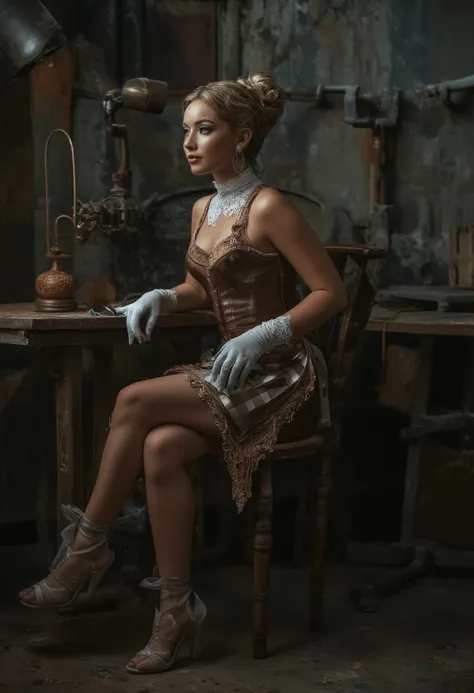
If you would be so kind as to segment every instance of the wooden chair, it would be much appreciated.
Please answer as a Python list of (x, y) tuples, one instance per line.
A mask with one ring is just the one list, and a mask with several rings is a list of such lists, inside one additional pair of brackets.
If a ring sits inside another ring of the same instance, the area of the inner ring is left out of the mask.
[(327, 522), (327, 511), (331, 469), (337, 450), (338, 433), (340, 422), (341, 402), (345, 385), (355, 351), (370, 314), (374, 295), (374, 289), (368, 277), (368, 261), (385, 259), (386, 252), (380, 249), (361, 246), (330, 246), (326, 248), (347, 285), (348, 303), (346, 309), (310, 338), (322, 349), (327, 361), (329, 380), (329, 394), (332, 422), (332, 426), (293, 442), (277, 443), (272, 452), (259, 467), (257, 481), (256, 519), (253, 540), (254, 586), (253, 597), (253, 658), (259, 659), (267, 657), (267, 638), (268, 632), (267, 607), (272, 529), (273, 499), (272, 462), (277, 460), (316, 456), (320, 458), (320, 465), (312, 465), (311, 531), (310, 606), (310, 626), (313, 631), (321, 624), (322, 617), (324, 582), (324, 564)]

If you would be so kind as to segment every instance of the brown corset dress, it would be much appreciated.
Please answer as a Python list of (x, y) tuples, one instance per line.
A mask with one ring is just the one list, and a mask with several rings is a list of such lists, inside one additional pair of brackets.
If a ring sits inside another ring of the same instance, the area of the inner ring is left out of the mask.
[[(261, 357), (242, 388), (229, 396), (219, 392), (205, 380), (212, 368), (213, 351), (206, 351), (198, 364), (179, 366), (169, 369), (165, 374), (185, 373), (190, 385), (198, 389), (201, 398), (209, 406), (216, 424), (221, 434), (223, 455), (232, 479), (232, 495), (240, 513), (251, 493), (252, 475), (259, 463), (271, 449), (276, 440), (290, 440), (300, 436), (302, 427), (310, 420), (316, 429), (319, 416), (319, 397), (311, 397), (315, 389), (316, 376), (309, 343), (303, 338), (272, 350)], [(251, 246), (246, 233), (250, 207), (261, 186), (252, 193), (233, 226), (231, 234), (220, 241), (209, 254), (196, 244), (196, 237), (207, 215), (210, 200), (192, 237), (186, 259), (187, 269), (200, 283), (209, 295), (218, 323), (222, 344), (269, 319), (282, 315), (298, 302), (295, 270), (280, 252), (261, 252)]]

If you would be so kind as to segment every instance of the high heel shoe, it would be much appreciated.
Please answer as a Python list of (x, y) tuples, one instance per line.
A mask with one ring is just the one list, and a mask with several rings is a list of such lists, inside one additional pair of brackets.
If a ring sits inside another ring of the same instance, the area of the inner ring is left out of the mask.
[[(46, 578), (31, 586), (35, 594), (35, 602), (29, 602), (20, 598), (20, 602), (27, 607), (41, 609), (58, 609), (67, 607), (73, 604), (83, 589), (88, 585), (88, 594), (93, 593), (114, 561), (114, 552), (106, 546), (109, 527), (97, 526), (88, 520), (80, 509), (71, 505), (61, 507), (63, 515), (72, 522), (62, 532), (62, 544), (50, 567), (49, 572), (61, 586), (53, 587), (46, 582)], [(89, 554), (103, 546), (106, 552), (101, 552), (97, 561), (91, 562), (92, 572), (85, 578), (76, 578), (64, 574), (63, 566), (73, 557)], [(80, 550), (71, 550), (71, 545), (77, 532), (95, 543)], [(65, 595), (65, 599), (61, 600), (61, 595)]]
[(129, 663), (125, 668), (129, 673), (138, 674), (147, 674), (164, 672), (172, 668), (184, 644), (188, 644), (190, 657), (194, 658), (198, 655), (199, 637), (201, 628), (207, 615), (207, 610), (205, 605), (199, 597), (192, 589), (188, 578), (154, 578), (145, 578), (141, 583), (142, 587), (161, 592), (161, 601), (176, 599), (176, 603), (162, 611), (157, 608), (155, 612), (153, 631), (151, 638), (147, 646), (136, 654), (133, 661), (139, 657), (145, 657), (144, 661), (138, 666)]

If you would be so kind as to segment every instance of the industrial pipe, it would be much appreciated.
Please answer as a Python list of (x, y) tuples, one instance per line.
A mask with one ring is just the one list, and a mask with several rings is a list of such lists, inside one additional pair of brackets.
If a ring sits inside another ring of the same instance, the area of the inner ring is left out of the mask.
[(474, 75), (464, 77), (454, 80), (450, 80), (435, 84), (424, 86), (424, 94), (429, 97), (434, 97), (439, 99), (447, 106), (454, 109), (459, 109), (467, 104), (468, 97), (467, 92), (474, 90)]
[(440, 83), (426, 86), (425, 91), (426, 95), (431, 96), (439, 96), (446, 90), (449, 92), (456, 92), (474, 89), (474, 74), (469, 76), (453, 80), (445, 81)]

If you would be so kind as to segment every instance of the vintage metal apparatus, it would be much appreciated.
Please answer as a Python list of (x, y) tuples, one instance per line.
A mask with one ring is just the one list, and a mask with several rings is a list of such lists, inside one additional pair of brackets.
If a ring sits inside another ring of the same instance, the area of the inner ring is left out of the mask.
[(137, 232), (150, 218), (159, 202), (159, 198), (156, 194), (141, 203), (131, 196), (132, 175), (129, 162), (129, 146), (126, 126), (115, 121), (116, 112), (121, 108), (150, 113), (161, 114), (165, 108), (167, 97), (167, 83), (144, 78), (136, 78), (126, 81), (122, 88), (109, 91), (106, 95), (103, 104), (108, 133), (120, 141), (121, 147), (121, 165), (117, 172), (112, 174), (112, 185), (105, 197), (99, 201), (80, 202), (77, 211), (77, 237), (79, 241), (86, 241), (99, 232), (109, 235), (119, 232)]
[[(75, 155), (73, 143), (68, 133), (60, 128), (51, 132), (46, 141), (44, 152), (45, 217), (46, 257), (52, 260), (52, 268), (36, 277), (35, 286), (38, 296), (35, 302), (36, 309), (43, 312), (53, 312), (72, 311), (77, 308), (77, 301), (75, 297), (75, 281), (72, 275), (61, 268), (61, 262), (71, 258), (71, 254), (64, 251), (61, 246), (61, 238), (66, 234), (59, 234), (59, 222), (67, 220), (72, 224), (74, 231), (76, 227), (76, 211), (77, 203)], [(62, 214), (57, 217), (54, 224), (54, 240), (51, 245), (49, 183), (48, 158), (50, 142), (57, 133), (65, 136), (69, 145), (71, 155), (72, 175), (72, 215)]]
[[(76, 172), (76, 160), (73, 142), (66, 130), (58, 129), (51, 132), (45, 144), (44, 158), (46, 256), (52, 260), (52, 268), (36, 277), (35, 285), (38, 297), (34, 303), (38, 311), (55, 312), (71, 311), (77, 309), (76, 288), (73, 276), (62, 267), (62, 262), (71, 258), (71, 254), (63, 250), (62, 239), (67, 234), (59, 232), (59, 226), (67, 220), (72, 227), (70, 235), (81, 241), (87, 241), (94, 233), (101, 232), (109, 235), (121, 231), (135, 232), (145, 222), (159, 201), (159, 196), (155, 195), (143, 202), (138, 202), (130, 195), (131, 183), (131, 173), (129, 165), (129, 151), (126, 126), (115, 122), (115, 113), (122, 107), (144, 112), (161, 113), (166, 105), (167, 83), (141, 78), (127, 80), (122, 89), (115, 89), (108, 92), (104, 100), (104, 109), (109, 133), (121, 141), (121, 164), (119, 170), (112, 175), (112, 186), (104, 198), (96, 202), (79, 203), (77, 199)], [(55, 219), (53, 241), (51, 241), (48, 157), (50, 143), (56, 132), (66, 136), (70, 148), (72, 171), (72, 214), (61, 214)]]

